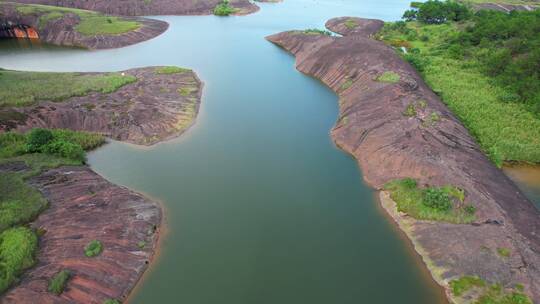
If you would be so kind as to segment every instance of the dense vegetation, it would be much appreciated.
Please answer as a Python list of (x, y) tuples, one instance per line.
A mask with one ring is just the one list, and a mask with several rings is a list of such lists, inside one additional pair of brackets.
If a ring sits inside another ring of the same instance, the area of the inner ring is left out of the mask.
[(131, 75), (123, 75), (119, 73), (90, 74), (70, 73), (29, 72), (6, 70), (0, 70), (0, 108), (8, 106), (25, 106), (34, 104), (39, 101), (43, 100), (60, 101), (75, 96), (82, 96), (91, 92), (111, 93), (117, 90), (124, 85), (135, 82), (137, 78)]
[(236, 12), (236, 9), (230, 5), (229, 0), (222, 0), (214, 9), (213, 13), (217, 16), (228, 16)]
[(473, 299), (467, 298), (467, 303), (480, 304), (531, 304), (533, 303), (530, 298), (523, 293), (523, 286), (518, 285), (513, 288), (505, 288), (498, 284), (490, 284), (478, 277), (472, 276), (463, 276), (463, 277), (450, 281), (450, 285), (453, 295), (457, 297), (461, 297), (469, 293)]
[(420, 190), (415, 179), (406, 178), (406, 179), (392, 181), (384, 186), (385, 190), (390, 192), (390, 196), (397, 204), (398, 211), (406, 213), (415, 219), (441, 221), (453, 223), (469, 223), (475, 220), (475, 210), (474, 206), (465, 203), (465, 196), (463, 190), (453, 186), (448, 185), (443, 187), (428, 187)]
[(506, 13), (491, 11), (480, 11), (474, 14), (465, 6), (457, 3), (434, 1), (416, 4), (416, 8), (405, 14), (404, 19), (417, 21), (388, 23), (378, 35), (383, 40), (399, 49), (405, 48), (404, 57), (421, 72), (426, 81), (460, 119), (494, 162), (499, 165), (504, 161), (540, 162), (540, 34), (540, 11)]
[(116, 35), (132, 31), (140, 28), (141, 24), (138, 22), (124, 19), (120, 17), (112, 16), (107, 16), (96, 12), (85, 10), (42, 5), (32, 4), (17, 4), (17, 11), (24, 15), (35, 15), (39, 16), (39, 27), (41, 28), (49, 22), (62, 18), (66, 14), (72, 14), (76, 15), (80, 18), (80, 22), (75, 26), (75, 30), (83, 35), (89, 36), (100, 35)]
[(92, 149), (102, 144), (104, 140), (102, 136), (90, 133), (61, 130), (34, 129), (26, 134), (10, 133), (11, 132), (0, 134), (0, 164), (23, 162), (30, 169), (17, 172), (1, 172), (0, 177), (0, 293), (6, 290), (17, 278), (23, 270), (33, 265), (37, 246), (37, 233), (24, 226), (36, 218), (47, 206), (47, 202), (37, 190), (27, 185), (25, 180), (39, 173), (43, 170), (63, 165), (79, 165), (83, 163), (85, 158), (85, 151)]

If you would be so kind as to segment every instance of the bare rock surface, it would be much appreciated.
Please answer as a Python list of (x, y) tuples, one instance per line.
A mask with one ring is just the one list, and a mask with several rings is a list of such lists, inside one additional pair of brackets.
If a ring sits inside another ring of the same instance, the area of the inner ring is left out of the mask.
[[(409, 64), (403, 61), (392, 48), (369, 37), (382, 26), (382, 22), (357, 18), (353, 18), (357, 28), (348, 28), (344, 23), (352, 17), (329, 20), (326, 26), (345, 35), (341, 37), (307, 34), (300, 31), (285, 32), (267, 37), (267, 39), (295, 55), (297, 70), (319, 79), (339, 95), (339, 119), (330, 134), (338, 146), (355, 157), (363, 171), (364, 178), (372, 187), (380, 189), (391, 180), (408, 177), (417, 179), (419, 183), (440, 186), (450, 184), (465, 190), (466, 200), (476, 207), (476, 221), (471, 224), (454, 224), (416, 220), (404, 215), (396, 220), (407, 219), (406, 229), (400, 225), (414, 243), (438, 283), (446, 289), (449, 296), (448, 281), (464, 275), (477, 275), (491, 283), (499, 283), (506, 287), (512, 287), (518, 283), (525, 285), (525, 292), (536, 302), (540, 302), (540, 213), (505, 174), (489, 161), (465, 128)], [(400, 75), (396, 82), (378, 80), (385, 72)], [(497, 248), (507, 248), (512, 253), (508, 259), (496, 255)], [(412, 104), (415, 112), (406, 114)]]
[(96, 35), (83, 35), (75, 29), (80, 22), (80, 17), (74, 13), (64, 13), (62, 17), (57, 18), (46, 21), (48, 16), (46, 12), (37, 12), (30, 14), (23, 14), (16, 10), (19, 4), (6, 2), (0, 4), (0, 38), (28, 38), (39, 39), (44, 42), (57, 45), (78, 47), (90, 49), (105, 49), (122, 47), (134, 44), (154, 38), (164, 32), (168, 27), (168, 23), (159, 20), (137, 17), (117, 17), (125, 20), (138, 22), (141, 27), (125, 33), (113, 35), (98, 34)]
[[(213, 9), (223, 0), (134, 0), (112, 1), (80, 0), (15, 0), (15, 2), (58, 6), (91, 10), (113, 15), (132, 16), (169, 15), (208, 15), (213, 14)], [(236, 15), (245, 15), (258, 11), (259, 7), (248, 0), (230, 0), (230, 5), (237, 9)]]
[[(42, 101), (33, 106), (16, 108), (15, 107), (0, 109), (0, 118), (4, 112), (8, 117), (16, 117), (16, 120), (0, 120), (0, 131), (14, 130), (23, 132), (35, 127), (52, 128), (61, 128), (94, 132), (100, 133), (117, 140), (143, 145), (150, 145), (179, 135), (191, 126), (194, 122), (199, 108), (202, 90), (202, 84), (195, 73), (191, 70), (170, 74), (160, 74), (158, 67), (130, 69), (121, 73), (126, 76), (131, 75), (136, 77), (136, 81), (126, 85), (112, 93), (93, 92), (87, 95), (79, 97), (73, 97), (60, 102)], [(98, 73), (80, 73), (84, 74), (100, 74)]]
[[(47, 171), (29, 180), (29, 184), (39, 190), (49, 202), (49, 206), (32, 225), (47, 232), (40, 238), (40, 247), (37, 264), (23, 275), (21, 282), (10, 290), (0, 299), (1, 303), (102, 303), (106, 299), (125, 299), (148, 266), (156, 248), (158, 236), (158, 228), (161, 222), (161, 210), (158, 204), (126, 188), (112, 184), (85, 166), (66, 166)], [(47, 291), (48, 281), (54, 274), (63, 269), (71, 270), (72, 276), (61, 295), (57, 296)], [(95, 257), (85, 257), (84, 248), (91, 240), (100, 240), (103, 245), (103, 252)]]

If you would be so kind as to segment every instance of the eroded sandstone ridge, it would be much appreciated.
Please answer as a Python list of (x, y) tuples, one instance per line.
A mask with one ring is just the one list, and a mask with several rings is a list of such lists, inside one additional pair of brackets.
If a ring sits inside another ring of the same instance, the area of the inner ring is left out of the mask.
[[(0, 4), (0, 38), (26, 38), (39, 39), (44, 42), (62, 46), (71, 46), (92, 49), (103, 49), (123, 47), (151, 39), (163, 33), (168, 27), (167, 23), (163, 21), (137, 17), (115, 17), (109, 16), (109, 20), (129, 22), (136, 24), (131, 30), (116, 34), (109, 34), (99, 33), (91, 34), (78, 31), (78, 27), (84, 18), (98, 18), (103, 15), (88, 11), (73, 10), (44, 6), (29, 6), (15, 3), (4, 2)], [(101, 22), (108, 22), (105, 17)]]
[[(91, 10), (113, 15), (132, 16), (171, 15), (208, 15), (212, 14), (214, 9), (222, 0), (135, 0), (113, 1), (77, 0), (15, 0), (16, 2), (59, 6)], [(237, 10), (236, 15), (245, 15), (258, 11), (259, 7), (248, 0), (231, 0), (229, 4)]]
[[(195, 73), (191, 70), (179, 69), (169, 73), (166, 68), (154, 67), (127, 70), (120, 73), (126, 77), (135, 77), (135, 81), (126, 85), (111, 93), (93, 92), (81, 97), (74, 97), (61, 101), (40, 101), (35, 105), (24, 107), (11, 107), (0, 109), (0, 117), (11, 117), (4, 119), (0, 119), (0, 131), (26, 131), (36, 127), (51, 128), (61, 128), (94, 132), (100, 133), (117, 140), (143, 145), (150, 145), (169, 138), (177, 136), (183, 132), (192, 125), (198, 112), (202, 90), (202, 84)], [(80, 73), (83, 75), (100, 73)]]
[[(339, 95), (339, 118), (331, 134), (337, 145), (355, 157), (362, 169), (365, 180), (379, 190), (388, 182), (396, 179), (410, 177), (418, 180), (420, 184), (439, 185), (454, 185), (464, 190), (466, 198), (476, 209), (475, 220), (470, 225), (418, 220), (396, 211), (395, 204), (388, 203), (387, 195), (383, 193), (383, 204), (413, 242), (438, 283), (446, 289), (449, 297), (453, 296), (449, 288), (449, 281), (466, 275), (477, 276), (490, 283), (510, 288), (521, 283), (525, 292), (536, 302), (540, 302), (540, 213), (506, 176), (488, 160), (469, 133), (409, 64), (403, 61), (392, 48), (371, 38), (384, 24), (380, 21), (346, 17), (329, 20), (326, 27), (345, 36), (337, 37), (302, 31), (291, 31), (269, 36), (268, 40), (282, 47), (296, 56), (296, 66), (298, 70), (321, 80)], [(497, 248), (507, 248), (511, 254), (505, 258), (497, 254)]]
[[(147, 267), (155, 251), (158, 237), (157, 230), (161, 222), (161, 210), (158, 204), (128, 189), (110, 183), (85, 166), (66, 166), (50, 170), (30, 179), (28, 183), (39, 190), (49, 202), (49, 206), (32, 225), (45, 233), (40, 238), (40, 247), (37, 264), (23, 275), (21, 282), (11, 289), (0, 299), (1, 303), (102, 303), (107, 299), (125, 299)], [(73, 274), (60, 297), (46, 290), (51, 276), (63, 269), (67, 269)], [(85, 257), (84, 248), (90, 241), (98, 239), (102, 242), (105, 250), (97, 257)], [(23, 162), (16, 166), (3, 166), (8, 170), (25, 170)]]

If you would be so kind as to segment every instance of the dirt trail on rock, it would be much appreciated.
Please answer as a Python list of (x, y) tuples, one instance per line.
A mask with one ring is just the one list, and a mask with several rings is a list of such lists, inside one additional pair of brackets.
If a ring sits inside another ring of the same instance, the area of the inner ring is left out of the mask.
[[(415, 220), (401, 214), (408, 222), (406, 226), (401, 226), (413, 242), (438, 283), (446, 288), (449, 298), (448, 281), (464, 275), (476, 275), (491, 283), (499, 283), (506, 287), (521, 283), (535, 302), (540, 302), (540, 213), (507, 176), (489, 161), (465, 128), (423, 81), (414, 69), (400, 58), (390, 46), (370, 38), (383, 26), (382, 21), (347, 17), (328, 20), (327, 27), (345, 37), (308, 34), (298, 31), (283, 32), (266, 38), (295, 55), (298, 70), (321, 80), (340, 96), (338, 120), (331, 134), (337, 145), (357, 159), (366, 181), (375, 188), (381, 189), (384, 184), (395, 179), (409, 177), (417, 179), (420, 183), (439, 186), (450, 184), (465, 190), (466, 200), (476, 207), (476, 221), (471, 224), (454, 224)], [(400, 76), (397, 82), (385, 82), (377, 79), (386, 73)], [(513, 253), (507, 258), (501, 258), (497, 253), (497, 248), (507, 248)]]

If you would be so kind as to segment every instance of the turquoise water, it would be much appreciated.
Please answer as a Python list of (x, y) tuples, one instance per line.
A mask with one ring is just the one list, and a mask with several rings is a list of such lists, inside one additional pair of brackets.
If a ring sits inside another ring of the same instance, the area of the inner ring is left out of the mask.
[(319, 82), (296, 71), (292, 56), (265, 40), (265, 36), (285, 30), (321, 27), (328, 18), (347, 15), (397, 20), (410, 1), (287, 0), (278, 4), (262, 4), (260, 13), (242, 17), (157, 17), (170, 23), (170, 30), (153, 40), (126, 48), (94, 52), (45, 46), (22, 46), (16, 41), (0, 43), (0, 68), (51, 71), (112, 71), (152, 65), (177, 65), (194, 69), (205, 83), (202, 107), (196, 125), (180, 138), (148, 148), (113, 142), (89, 155), (92, 168), (112, 181), (145, 193), (162, 201), (165, 208), (166, 220), (161, 252), (131, 298), (130, 303), (246, 304), (352, 303), (387, 304), (424, 304), (444, 303), (441, 290), (434, 285), (405, 241), (377, 205), (373, 191), (365, 185), (355, 161), (334, 146), (328, 134), (337, 117), (337, 97)]

